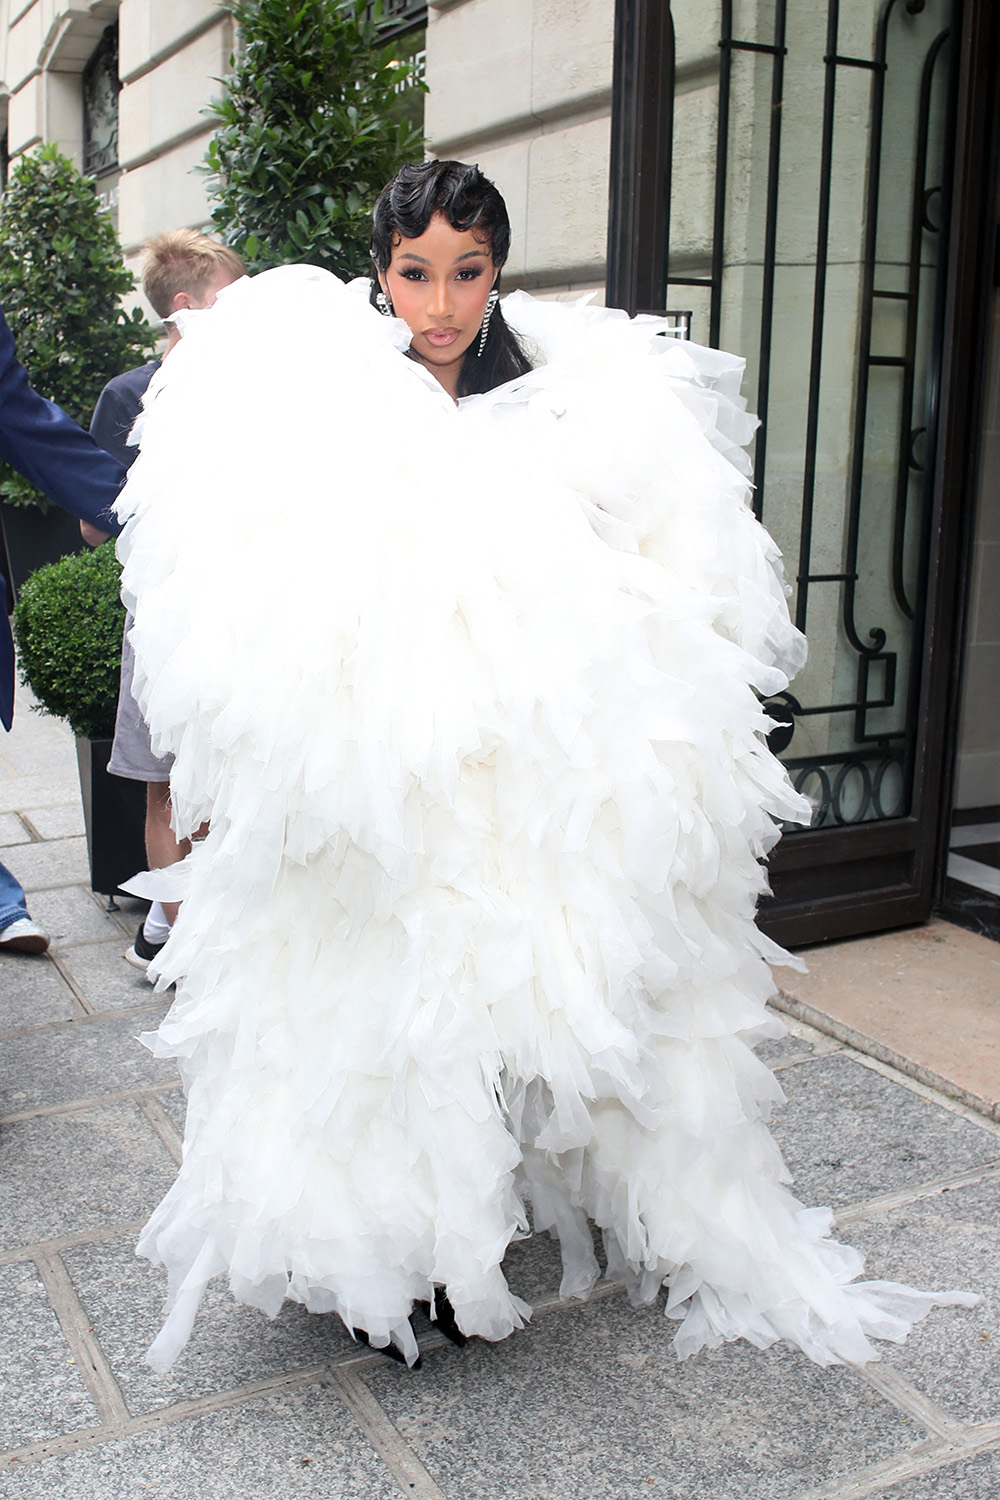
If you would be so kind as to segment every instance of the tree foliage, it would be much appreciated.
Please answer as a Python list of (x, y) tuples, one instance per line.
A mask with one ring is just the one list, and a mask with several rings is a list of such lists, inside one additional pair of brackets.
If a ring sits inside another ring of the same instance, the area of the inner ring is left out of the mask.
[[(119, 300), (133, 288), (134, 279), (124, 265), (115, 228), (99, 205), (93, 181), (83, 176), (54, 145), (48, 144), (17, 161), (0, 203), (0, 301), (13, 332), (18, 354), (36, 391), (58, 403), (85, 428), (106, 380), (143, 361), (153, 347), (154, 333), (138, 310), (126, 314)], [(44, 496), (6, 465), (0, 465), (0, 495), (10, 503), (48, 505)]]
[(119, 685), (121, 643), (126, 613), (120, 599), (120, 570), (112, 541), (96, 548), (69, 555), (32, 573), (19, 591), (13, 622), (22, 681), (31, 687), (43, 711), (66, 719), (76, 735), (107, 736), (113, 733)]
[(369, 271), (370, 213), (379, 190), (405, 162), (422, 156), (423, 136), (408, 124), (402, 93), (420, 85), (410, 63), (398, 61), (381, 41), (378, 22), (365, 0), (230, 0), (228, 6), (239, 26), (240, 50), (224, 83), (224, 95), (206, 111), (219, 122), (205, 161), (217, 202), (211, 217), (225, 241), (243, 256), (252, 272), (291, 262), (308, 262), (350, 277)]

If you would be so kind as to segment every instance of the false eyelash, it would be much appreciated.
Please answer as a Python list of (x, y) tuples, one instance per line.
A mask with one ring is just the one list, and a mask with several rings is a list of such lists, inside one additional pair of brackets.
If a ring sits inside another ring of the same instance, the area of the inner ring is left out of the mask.
[[(484, 267), (464, 267), (456, 274), (469, 282), (481, 277), (484, 273)], [(398, 272), (401, 278), (413, 281), (426, 279), (423, 271), (416, 267), (407, 267)]]

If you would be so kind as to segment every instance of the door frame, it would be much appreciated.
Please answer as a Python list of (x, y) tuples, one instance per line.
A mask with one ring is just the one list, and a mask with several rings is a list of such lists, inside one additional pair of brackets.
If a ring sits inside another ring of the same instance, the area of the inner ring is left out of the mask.
[[(959, 38), (953, 148), (952, 195), (943, 301), (939, 405), (925, 598), (922, 671), (918, 699), (911, 812), (902, 818), (789, 833), (769, 859), (772, 895), (761, 907), (761, 926), (778, 941), (793, 946), (923, 922), (941, 895), (946, 870), (960, 703), (961, 656), (968, 599), (1000, 166), (1000, 91), (990, 87), (1000, 75), (1000, 9), (988, 0), (965, 0), (956, 9)], [(631, 312), (666, 308), (673, 101), (673, 27), (669, 0), (616, 0), (607, 301)]]

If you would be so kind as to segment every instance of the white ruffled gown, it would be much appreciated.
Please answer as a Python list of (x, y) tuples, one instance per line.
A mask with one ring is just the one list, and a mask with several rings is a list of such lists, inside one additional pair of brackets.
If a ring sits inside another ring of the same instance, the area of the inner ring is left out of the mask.
[(749, 510), (742, 449), (754, 428), (739, 399), (740, 360), (662, 337), (659, 322), (512, 295), (504, 312), (544, 362), (527, 377), (456, 407), (427, 372), (402, 356), (409, 333), (325, 272), (296, 266), (236, 283), (209, 314), (196, 314), (149, 392), (141, 452), (121, 500), (123, 593), (135, 616), (136, 687), (158, 751), (176, 755), (171, 789), (179, 834), (212, 825), (191, 856), (148, 888), (184, 904), (155, 969), (177, 997), (151, 1045), (178, 1061), (189, 1097), (183, 1167), (141, 1236), (139, 1252), (169, 1269), (168, 1316), (148, 1358), (165, 1369), (185, 1345), (207, 1280), (224, 1273), (236, 1297), (274, 1315), (288, 1296), (417, 1357), (410, 1308), (444, 1286), (463, 1332), (499, 1340), (530, 1315), (502, 1274), (506, 1246), (530, 1227), (559, 1236), (565, 1296), (585, 1296), (598, 1275), (589, 1221), (602, 1229), (609, 1271), (647, 1301), (666, 1283), (678, 1355), (742, 1336), (763, 1347), (784, 1338), (821, 1363), (876, 1358), (868, 1336), (900, 1339), (937, 1298), (886, 1283), (857, 1284), (861, 1256), (829, 1238), (830, 1211), (800, 1206), (765, 1121), (781, 1090), (750, 1044), (784, 1029), (765, 1010), (775, 949), (753, 925), (777, 821), (808, 815), (767, 746), (759, 695), (780, 691), (805, 654), (788, 617), (775, 547)]

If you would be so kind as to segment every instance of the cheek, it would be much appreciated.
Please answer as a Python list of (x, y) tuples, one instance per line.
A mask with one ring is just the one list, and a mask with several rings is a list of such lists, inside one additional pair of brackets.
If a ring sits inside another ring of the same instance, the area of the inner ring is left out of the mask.
[(416, 282), (400, 277), (391, 277), (387, 278), (389, 285), (388, 290), (396, 316), (408, 320), (410, 312), (415, 315), (422, 304), (422, 293), (424, 289), (424, 283)]
[(490, 283), (488, 278), (483, 277), (472, 283), (466, 284), (465, 299), (465, 306), (481, 315), (484, 310), (490, 291)]

